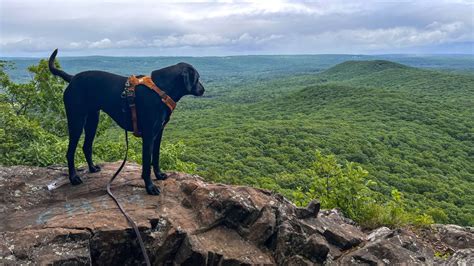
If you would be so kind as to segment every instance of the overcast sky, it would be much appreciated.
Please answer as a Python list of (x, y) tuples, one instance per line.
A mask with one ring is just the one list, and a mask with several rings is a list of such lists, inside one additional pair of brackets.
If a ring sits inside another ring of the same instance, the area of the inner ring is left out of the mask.
[(268, 54), (325, 54), (329, 53), (346, 54), (428, 53), (474, 53), (474, 0), (456, 1), (429, 0), (425, 1), (297, 1), (262, 0), (248, 1), (168, 1), (146, 0), (133, 1), (117, 0), (0, 0), (0, 56), (47, 56), (55, 48), (60, 48), (60, 55), (105, 55), (144, 56), (191, 55), (196, 56), (213, 55)]

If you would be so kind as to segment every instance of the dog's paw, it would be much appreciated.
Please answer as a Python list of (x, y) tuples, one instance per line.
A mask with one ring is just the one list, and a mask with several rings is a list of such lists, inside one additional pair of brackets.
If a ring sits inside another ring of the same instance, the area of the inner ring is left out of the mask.
[(149, 195), (159, 195), (161, 191), (160, 190), (160, 189), (153, 184), (146, 186), (146, 190)]
[(70, 183), (73, 185), (78, 185), (83, 183), (83, 182), (79, 176), (77, 175), (73, 176), (72, 178), (68, 178), (70, 179)]
[(154, 173), (157, 180), (165, 180), (169, 177), (165, 174), (166, 173), (160, 172), (155, 171)]
[(89, 167), (89, 172), (91, 173), (95, 173), (100, 171), (101, 169), (99, 166), (95, 165), (91, 166), (93, 167)]

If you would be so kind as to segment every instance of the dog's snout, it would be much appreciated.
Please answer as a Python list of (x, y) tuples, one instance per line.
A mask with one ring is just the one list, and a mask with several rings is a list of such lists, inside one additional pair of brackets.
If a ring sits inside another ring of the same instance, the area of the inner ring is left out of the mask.
[(203, 85), (199, 82), (197, 86), (197, 96), (202, 96), (204, 94), (205, 90)]

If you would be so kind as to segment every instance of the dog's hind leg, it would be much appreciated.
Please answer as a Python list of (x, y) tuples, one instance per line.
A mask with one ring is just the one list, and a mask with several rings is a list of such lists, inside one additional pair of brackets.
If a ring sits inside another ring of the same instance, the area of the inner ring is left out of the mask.
[(164, 180), (167, 178), (166, 174), (162, 173), (160, 169), (159, 163), (160, 153), (160, 147), (163, 131), (163, 127), (155, 138), (153, 142), (152, 161), (152, 163), (154, 174), (157, 180)]
[(77, 185), (82, 183), (82, 181), (76, 172), (74, 159), (75, 157), (75, 151), (79, 140), (83, 130), (86, 117), (86, 115), (81, 112), (77, 110), (72, 110), (66, 106), (66, 112), (68, 121), (69, 143), (67, 152), (66, 156), (68, 164), (69, 176), (70, 181), (72, 185)]
[(85, 137), (83, 147), (83, 151), (88, 165), (89, 171), (89, 172), (93, 173), (98, 172), (100, 171), (100, 167), (93, 164), (92, 155), (92, 147), (96, 132), (99, 121), (99, 111), (92, 111), (88, 113), (84, 129), (85, 133)]

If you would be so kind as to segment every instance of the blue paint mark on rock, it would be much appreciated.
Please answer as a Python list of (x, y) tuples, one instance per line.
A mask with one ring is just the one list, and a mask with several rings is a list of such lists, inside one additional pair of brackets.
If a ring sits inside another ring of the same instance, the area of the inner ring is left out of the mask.
[(139, 195), (135, 194), (136, 195), (133, 195), (127, 198), (127, 201), (130, 203), (138, 203), (139, 205), (143, 205), (144, 203), (144, 202), (143, 198)]
[(46, 223), (48, 221), (48, 217), (51, 213), (52, 211), (50, 210), (48, 210), (40, 214), (36, 220), (36, 223), (37, 225)]
[(87, 199), (81, 206), (81, 208), (88, 212), (94, 212), (95, 210), (95, 209), (90, 203)]
[(68, 216), (72, 216), (73, 215), (76, 208), (72, 205), (70, 203), (66, 203), (64, 206), (66, 212)]

